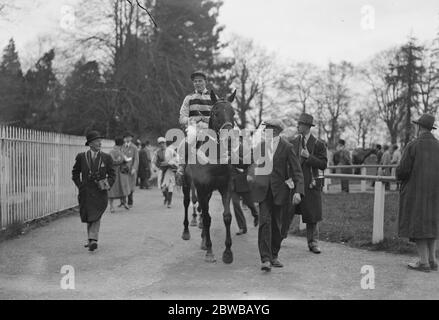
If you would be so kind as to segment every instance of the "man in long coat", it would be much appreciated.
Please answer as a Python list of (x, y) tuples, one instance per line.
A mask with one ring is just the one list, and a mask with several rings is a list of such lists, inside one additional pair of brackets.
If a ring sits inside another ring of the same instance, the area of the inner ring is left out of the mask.
[(321, 196), (323, 188), (323, 177), (319, 174), (319, 170), (325, 170), (327, 167), (327, 152), (326, 145), (311, 134), (310, 129), (314, 125), (312, 116), (305, 113), (300, 116), (298, 123), (298, 131), (299, 135), (292, 141), (294, 147), (294, 151), (300, 156), (300, 161), (304, 179), (305, 195), (300, 204), (295, 209), (296, 214), (302, 215), (302, 220), (306, 225), (308, 246), (310, 251), (319, 255), (321, 251), (318, 245), (317, 223), (322, 220), (322, 200)]
[(424, 114), (416, 122), (416, 134), (417, 138), (409, 143), (404, 150), (400, 164), (396, 169), (396, 178), (401, 181), (399, 215), (399, 236), (407, 238), (416, 243), (419, 256), (419, 261), (408, 265), (410, 269), (427, 272), (431, 270), (438, 270), (438, 266), (436, 258), (436, 243), (439, 236), (439, 142), (433, 135), (431, 131), (435, 129), (434, 125), (435, 119), (432, 115)]
[[(345, 144), (346, 144), (345, 140), (341, 139), (339, 139), (336, 149), (338, 150), (334, 153), (334, 164), (337, 165), (343, 166), (348, 165), (352, 165), (352, 160), (349, 152), (346, 148)], [(349, 192), (349, 180), (345, 179), (341, 179), (341, 188), (342, 192), (350, 193)], [(352, 169), (346, 168), (344, 168), (339, 171), (343, 174), (352, 174)]]
[[(266, 129), (272, 130), (274, 139), (272, 141), (268, 140), (261, 144), (261, 148), (267, 152), (265, 155), (265, 167), (268, 160), (272, 165), (272, 169), (269, 173), (263, 172), (260, 174), (256, 173), (253, 183), (253, 197), (255, 201), (259, 203), (259, 219), (258, 242), (259, 250), (262, 263), (261, 270), (270, 271), (272, 267), (283, 267), (278, 258), (280, 248), (282, 240), (281, 231), (281, 213), (282, 209), (291, 199), (290, 194), (292, 191), (287, 183), (291, 179), (295, 185), (293, 199), (294, 204), (300, 203), (301, 197), (304, 193), (303, 176), (298, 157), (295, 153), (291, 144), (279, 136), (285, 126), (278, 120), (265, 121)], [(260, 159), (254, 159), (261, 166)], [(267, 132), (265, 129), (265, 135), (267, 138)]]
[(149, 148), (149, 142), (145, 143), (142, 143), (142, 147), (140, 151), (139, 152), (139, 164), (138, 175), (140, 179), (140, 188), (143, 189), (149, 189), (149, 185), (148, 181), (151, 175), (151, 165), (152, 157)]
[(133, 206), (133, 196), (136, 186), (137, 177), (139, 162), (139, 154), (138, 149), (134, 143), (132, 142), (133, 136), (131, 133), (126, 133), (124, 136), (124, 146), (122, 147), (122, 151), (126, 157), (132, 159), (128, 164), (129, 169), (130, 187), (130, 193), (128, 196), (128, 205), (131, 209)]
[[(78, 201), (79, 201), (81, 222), (87, 223), (88, 242), (84, 247), (88, 247), (89, 251), (93, 251), (97, 249), (97, 245), (101, 218), (107, 207), (108, 203), (108, 190), (114, 184), (115, 178), (115, 173), (111, 156), (100, 151), (101, 147), (101, 140), (103, 137), (96, 131), (91, 131), (87, 136), (86, 146), (90, 147), (90, 151), (80, 153), (76, 156), (75, 163), (72, 172), (72, 179), (79, 190)], [(107, 179), (108, 183), (103, 191), (99, 186), (98, 182)]]

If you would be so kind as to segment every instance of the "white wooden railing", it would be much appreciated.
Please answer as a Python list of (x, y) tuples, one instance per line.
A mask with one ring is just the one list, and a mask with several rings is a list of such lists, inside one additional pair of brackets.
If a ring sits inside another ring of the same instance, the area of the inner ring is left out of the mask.
[[(71, 173), (76, 154), (86, 150), (85, 137), (75, 136), (10, 127), (0, 126), (0, 231), (15, 222), (28, 222), (77, 206), (77, 191), (71, 179)], [(103, 143), (103, 151), (109, 151), (115, 143), (106, 139)]]
[[(385, 197), (385, 182), (397, 182), (396, 178), (392, 176), (384, 176), (376, 175), (378, 176), (366, 175), (366, 168), (396, 168), (396, 165), (353, 165), (349, 166), (330, 166), (325, 172), (325, 187), (324, 192), (328, 192), (327, 188), (331, 179), (361, 180), (361, 192), (366, 192), (366, 181), (375, 181), (374, 192), (374, 201), (373, 224), (372, 243), (376, 244), (384, 240), (384, 219)], [(329, 170), (338, 169), (355, 169), (357, 168), (361, 168), (361, 175), (349, 174), (333, 174), (329, 173)], [(302, 229), (306, 227), (301, 221), (299, 228)]]

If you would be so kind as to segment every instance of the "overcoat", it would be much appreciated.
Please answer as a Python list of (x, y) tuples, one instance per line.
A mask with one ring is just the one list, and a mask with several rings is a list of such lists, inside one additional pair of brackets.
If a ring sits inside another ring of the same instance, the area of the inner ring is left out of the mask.
[(90, 174), (91, 173), (100, 179), (107, 178), (110, 186), (114, 185), (115, 177), (115, 173), (111, 156), (103, 152), (99, 152), (94, 161), (91, 158), (89, 150), (88, 152), (79, 153), (76, 157), (72, 172), (72, 179), (79, 190), (78, 199), (80, 210), (81, 221), (85, 223), (89, 223), (98, 221), (107, 208), (108, 200), (108, 192), (105, 190), (100, 190), (94, 179), (91, 179)]
[(400, 164), (396, 169), (396, 178), (401, 181), (399, 215), (399, 236), (411, 239), (423, 239), (432, 238), (437, 239), (439, 235), (439, 141), (430, 133), (424, 133), (416, 139), (409, 143), (404, 150)]
[(145, 179), (150, 177), (151, 163), (152, 159), (151, 158), (150, 150), (145, 147), (139, 151), (139, 163), (138, 174), (139, 178)]
[[(134, 191), (136, 186), (137, 176), (139, 164), (139, 152), (136, 146), (132, 143), (131, 142), (129, 146), (122, 146), (122, 151), (125, 155), (127, 158), (131, 158), (131, 161), (128, 162), (128, 166), (130, 170), (129, 174), (130, 184), (130, 193)], [(135, 174), (131, 174), (132, 169), (135, 169)]]
[(114, 171), (115, 169), (115, 182), (111, 188), (108, 193), (108, 197), (111, 199), (115, 199), (125, 197), (130, 194), (130, 181), (129, 174), (125, 172), (124, 174), (121, 170), (121, 165), (125, 164), (125, 157), (121, 150), (119, 146), (116, 146), (110, 153), (111, 158), (112, 156)]
[[(319, 175), (318, 170), (325, 170), (327, 167), (327, 152), (326, 145), (321, 141), (317, 139), (311, 134), (308, 139), (306, 147), (310, 154), (309, 158), (300, 157), (301, 166), (304, 178), (305, 195), (300, 204), (295, 209), (295, 214), (302, 215), (302, 221), (305, 223), (316, 223), (322, 220), (322, 200), (321, 193), (322, 195), (323, 180), (316, 180), (317, 184), (316, 187), (310, 188), (312, 178), (316, 179)], [(300, 152), (300, 147), (301, 139), (298, 135), (292, 142), (295, 151), (298, 155)]]
[[(263, 202), (267, 196), (269, 188), (272, 191), (275, 206), (285, 206), (291, 198), (291, 191), (285, 181), (291, 177), (295, 185), (295, 192), (304, 195), (304, 186), (303, 175), (298, 158), (291, 144), (283, 138), (280, 138), (273, 157), (273, 167), (271, 173), (264, 175), (255, 175), (252, 190), (252, 195), (255, 202)], [(265, 149), (263, 142), (262, 149)], [(251, 176), (251, 169), (249, 173)]]

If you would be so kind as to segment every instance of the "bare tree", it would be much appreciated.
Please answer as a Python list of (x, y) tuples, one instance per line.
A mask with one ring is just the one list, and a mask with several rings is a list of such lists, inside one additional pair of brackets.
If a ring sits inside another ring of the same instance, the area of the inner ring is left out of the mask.
[(423, 66), (424, 70), (420, 77), (419, 86), (420, 104), (418, 112), (421, 113), (430, 113), (434, 114), (438, 111), (439, 97), (439, 54), (432, 45), (425, 48), (422, 54), (422, 58), (421, 62)]
[(289, 97), (288, 102), (294, 106), (303, 113), (310, 112), (314, 109), (314, 102), (312, 98), (319, 81), (318, 74), (318, 69), (314, 64), (299, 62), (291, 65), (281, 76), (279, 83), (280, 89)]
[(366, 143), (368, 135), (372, 132), (377, 122), (376, 111), (373, 104), (369, 101), (365, 102), (364, 101), (364, 105), (355, 111), (351, 120), (350, 126), (354, 131), (356, 133), (357, 145), (361, 145), (364, 150), (366, 147)]
[(251, 40), (237, 36), (234, 36), (230, 42), (230, 46), (235, 60), (235, 64), (232, 71), (233, 84), (238, 90), (238, 94), (236, 98), (237, 102), (237, 110), (239, 121), (239, 128), (245, 128), (249, 122), (249, 112), (253, 111), (253, 116), (250, 116), (254, 126), (260, 124), (264, 111), (267, 89), (274, 80), (272, 73), (274, 65), (273, 63), (274, 59), (265, 49), (258, 46)]
[(378, 109), (378, 115), (381, 120), (383, 120), (387, 127), (390, 135), (392, 144), (396, 144), (397, 142), (399, 128), (403, 120), (403, 116), (399, 109), (400, 109), (399, 102), (403, 89), (400, 83), (392, 78), (389, 66), (396, 58), (397, 48), (383, 51), (378, 54), (369, 62), (367, 67), (363, 68), (361, 71), (370, 87)]
[(335, 147), (341, 131), (348, 125), (348, 121), (347, 117), (351, 96), (349, 85), (349, 81), (353, 74), (354, 69), (351, 63), (343, 61), (340, 64), (330, 63), (327, 69), (321, 72), (317, 86), (316, 93), (313, 99), (317, 105), (317, 119), (319, 134), (319, 138), (323, 131), (326, 135), (329, 147)]

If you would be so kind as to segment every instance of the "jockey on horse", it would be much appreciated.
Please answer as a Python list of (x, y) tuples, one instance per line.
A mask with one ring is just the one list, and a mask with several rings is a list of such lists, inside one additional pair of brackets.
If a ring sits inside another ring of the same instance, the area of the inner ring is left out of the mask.
[[(192, 93), (186, 96), (181, 107), (179, 122), (182, 127), (187, 133), (187, 142), (191, 144), (196, 142), (197, 129), (207, 129), (210, 117), (210, 114), (213, 104), (211, 100), (210, 93), (206, 87), (207, 77), (205, 73), (201, 71), (196, 71), (191, 74), (191, 79), (193, 83), (195, 91)], [(177, 184), (182, 186), (182, 179), (186, 165), (183, 163), (179, 165), (177, 173)]]

